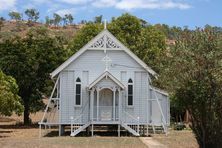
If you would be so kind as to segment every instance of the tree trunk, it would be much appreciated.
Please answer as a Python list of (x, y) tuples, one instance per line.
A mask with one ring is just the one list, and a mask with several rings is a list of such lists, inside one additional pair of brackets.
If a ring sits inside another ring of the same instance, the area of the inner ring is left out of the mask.
[(31, 121), (29, 117), (30, 113), (29, 108), (29, 104), (26, 102), (25, 101), (24, 108), (24, 125), (28, 125), (32, 122), (29, 121)]

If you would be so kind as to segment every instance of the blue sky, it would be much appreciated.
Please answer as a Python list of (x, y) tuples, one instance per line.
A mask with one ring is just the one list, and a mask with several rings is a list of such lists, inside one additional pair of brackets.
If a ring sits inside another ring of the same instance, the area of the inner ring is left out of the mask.
[(119, 16), (123, 13), (128, 12), (138, 17), (143, 19), (152, 24), (162, 23), (167, 24), (171, 26), (189, 26), (189, 28), (202, 27), (207, 24), (214, 26), (222, 26), (222, 0), (0, 0), (0, 16), (7, 18), (8, 12), (15, 11), (24, 12), (25, 9), (30, 8), (34, 8), (39, 10), (41, 15), (40, 21), (44, 21), (46, 15), (51, 17), (53, 13), (57, 13), (63, 15), (69, 13), (73, 14), (74, 18), (75, 18), (74, 22), (77, 23), (83, 20), (92, 20), (95, 16), (99, 15), (103, 15), (103, 17), (109, 21), (111, 17), (115, 17)]

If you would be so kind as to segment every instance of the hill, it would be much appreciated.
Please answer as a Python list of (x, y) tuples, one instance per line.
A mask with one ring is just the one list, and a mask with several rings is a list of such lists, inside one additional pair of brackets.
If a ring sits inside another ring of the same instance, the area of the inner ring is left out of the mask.
[(3, 21), (1, 26), (0, 29), (0, 39), (7, 39), (13, 36), (19, 35), (17, 36), (25, 37), (26, 33), (31, 29), (37, 27), (45, 27), (49, 29), (51, 34), (54, 35), (59, 35), (63, 36), (66, 40), (68, 40), (73, 37), (78, 30), (82, 28), (83, 24), (76, 25), (58, 26), (48, 26), (44, 24), (38, 22), (32, 23), (31, 24), (26, 21), (20, 21), (11, 20), (7, 21)]

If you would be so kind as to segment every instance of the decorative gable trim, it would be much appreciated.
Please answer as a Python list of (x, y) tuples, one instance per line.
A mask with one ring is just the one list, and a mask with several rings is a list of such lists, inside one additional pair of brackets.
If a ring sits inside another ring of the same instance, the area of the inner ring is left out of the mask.
[(152, 75), (155, 76), (156, 74), (156, 72), (149, 67), (140, 59), (130, 50), (125, 46), (111, 34), (108, 30), (105, 29), (101, 32), (94, 38), (90, 41), (77, 52), (73, 55), (67, 60), (57, 68), (50, 74), (52, 78), (54, 77), (70, 64), (72, 62), (76, 59), (83, 53), (87, 50), (89, 49), (90, 50), (123, 50), (137, 62), (148, 72)]
[(110, 73), (107, 71), (106, 71), (96, 79), (90, 84), (88, 88), (90, 89), (103, 79), (104, 77), (108, 77), (113, 81), (119, 86), (123, 89), (125, 88), (123, 84)]
[(97, 39), (93, 44), (89, 46), (89, 49), (104, 49), (102, 50), (111, 48), (113, 49), (117, 48), (119, 49), (120, 47), (116, 42), (111, 39), (113, 38), (111, 38), (105, 34), (101, 37), (102, 38)]

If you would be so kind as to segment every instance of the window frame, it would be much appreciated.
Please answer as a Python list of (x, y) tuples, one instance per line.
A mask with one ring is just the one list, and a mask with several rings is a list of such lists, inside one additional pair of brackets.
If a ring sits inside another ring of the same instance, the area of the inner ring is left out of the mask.
[[(132, 78), (129, 78), (127, 82), (127, 107), (131, 108), (134, 107), (134, 82)], [(132, 95), (131, 93), (132, 99), (132, 105), (129, 105), (129, 90), (128, 92), (129, 86), (132, 86)], [(132, 80), (131, 81), (131, 82), (128, 81)]]
[[(75, 100), (74, 105), (77, 107), (81, 107), (82, 105), (82, 83), (80, 77), (77, 77), (76, 82), (75, 80)], [(78, 95), (80, 96), (80, 104), (76, 104), (77, 102), (76, 98), (77, 99), (76, 95), (77, 96)], [(80, 94), (78, 94), (77, 95), (77, 85), (80, 85)], [(79, 81), (78, 82), (78, 80), (79, 80)]]

